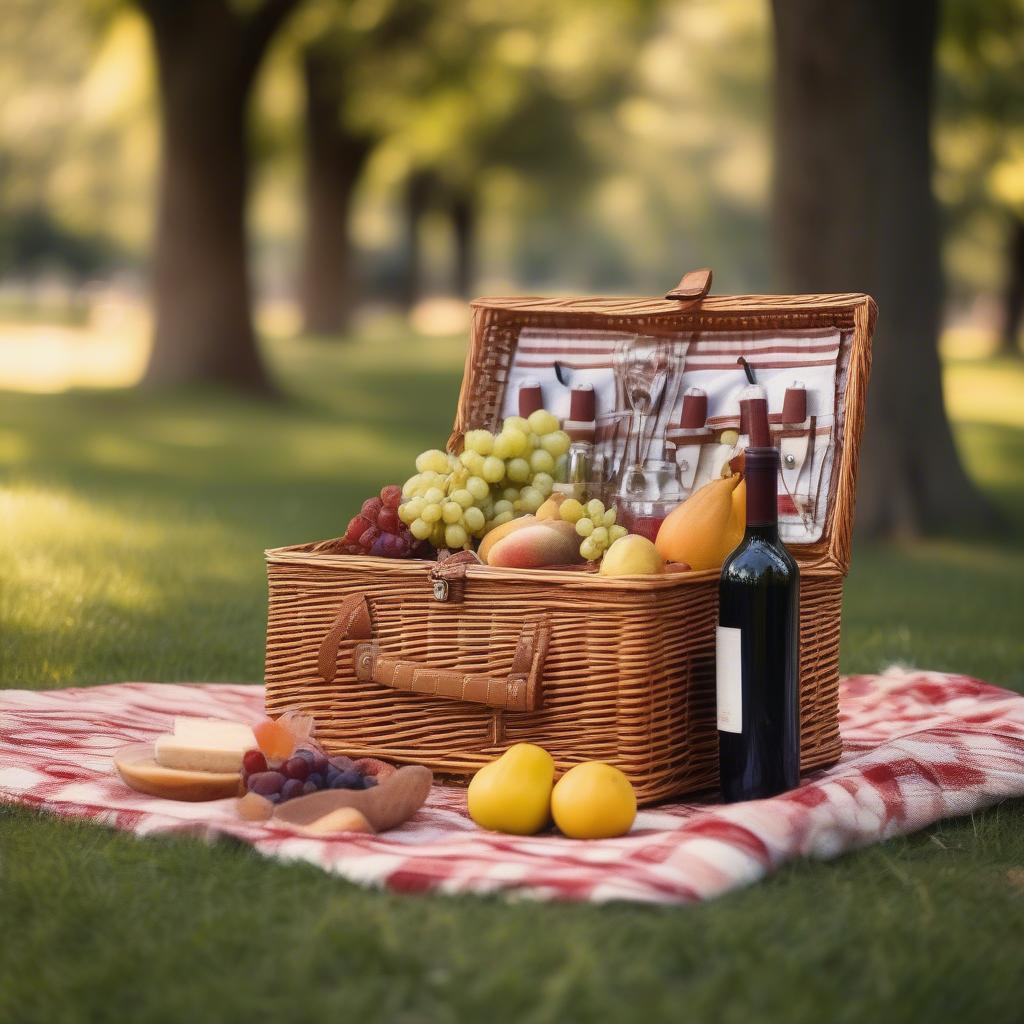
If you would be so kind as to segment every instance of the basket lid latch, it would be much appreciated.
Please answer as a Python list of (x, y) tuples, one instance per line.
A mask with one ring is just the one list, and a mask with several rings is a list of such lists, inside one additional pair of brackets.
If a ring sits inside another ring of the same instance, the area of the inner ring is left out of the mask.
[(475, 553), (468, 551), (461, 551), (447, 557), (438, 559), (429, 573), (434, 599), (440, 602), (460, 603), (464, 600), (467, 566), (481, 564)]
[(699, 301), (708, 295), (712, 281), (712, 270), (708, 268), (702, 268), (685, 273), (677, 286), (665, 294), (665, 298), (669, 300), (692, 301)]

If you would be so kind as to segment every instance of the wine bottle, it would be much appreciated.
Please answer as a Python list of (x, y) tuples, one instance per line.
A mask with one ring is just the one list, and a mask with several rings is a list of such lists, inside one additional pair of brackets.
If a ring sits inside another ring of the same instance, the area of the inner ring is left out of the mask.
[[(749, 447), (745, 457), (747, 524), (744, 538), (723, 564), (719, 588), (720, 608), (716, 643), (717, 709), (721, 794), (724, 802), (765, 798), (796, 787), (799, 781), (799, 574), (797, 565), (779, 538), (777, 505), (778, 451), (770, 447)], [(761, 441), (767, 434), (767, 417), (763, 429), (752, 429), (751, 435)]]

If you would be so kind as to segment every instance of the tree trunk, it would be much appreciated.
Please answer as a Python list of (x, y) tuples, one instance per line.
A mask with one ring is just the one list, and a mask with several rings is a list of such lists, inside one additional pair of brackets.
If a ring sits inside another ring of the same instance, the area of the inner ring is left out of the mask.
[(421, 279), (420, 241), (419, 236), (421, 220), (429, 205), (433, 186), (433, 176), (428, 171), (413, 171), (407, 179), (404, 200), (404, 245), (402, 269), (398, 292), (402, 309), (407, 312), (411, 311), (420, 297)]
[(337, 58), (328, 46), (310, 46), (303, 55), (303, 70), (306, 92), (306, 184), (305, 188), (306, 226), (299, 291), (305, 332), (318, 335), (336, 335), (348, 329), (356, 299), (349, 220), (354, 190), (372, 149), (371, 139), (348, 132), (341, 119), (340, 110), (343, 97)]
[(462, 192), (454, 197), (451, 206), (451, 217), (455, 244), (454, 261), (454, 290), (456, 295), (468, 299), (472, 297), (475, 274), (475, 238), (476, 208), (473, 196), (467, 192)]
[(930, 129), (934, 48), (938, 16), (937, 0), (831, 0), (774, 0), (776, 68), (775, 211), (778, 261), (786, 291), (866, 291), (876, 297), (880, 310), (861, 459), (857, 523), (859, 533), (873, 535), (926, 532), (961, 526), (989, 528), (999, 520), (967, 476), (958, 457), (944, 407), (937, 345), (942, 303), (938, 215), (931, 187)]
[(266, 0), (246, 17), (236, 13), (229, 0), (149, 0), (140, 4), (150, 23), (157, 62), (161, 124), (161, 162), (155, 251), (153, 265), (154, 338), (144, 384), (155, 385), (213, 382), (263, 392), (271, 390), (257, 347), (251, 316), (251, 295), (247, 267), (245, 216), (247, 182), (246, 115), (252, 83), (268, 42), (296, 0)]
[(1023, 355), (1017, 341), (1024, 319), (1024, 219), (1014, 218), (1009, 239), (1007, 265), (1007, 280), (1004, 301), (1004, 318), (1001, 326), (999, 354), (1017, 356)]

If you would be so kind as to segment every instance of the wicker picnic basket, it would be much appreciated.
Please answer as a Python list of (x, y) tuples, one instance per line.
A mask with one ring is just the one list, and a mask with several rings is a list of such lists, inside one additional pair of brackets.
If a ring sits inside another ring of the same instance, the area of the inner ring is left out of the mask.
[[(330, 541), (268, 550), (269, 606), (266, 664), (266, 708), (271, 716), (298, 705), (315, 715), (318, 735), (332, 751), (426, 765), (442, 776), (464, 779), (513, 743), (530, 740), (550, 750), (560, 771), (582, 760), (597, 759), (616, 764), (631, 778), (642, 804), (714, 786), (717, 776), (714, 658), (718, 571), (615, 578), (577, 571), (492, 568), (458, 556), (434, 562), (336, 554)], [(746, 352), (751, 365), (783, 376), (802, 364), (834, 374), (834, 393), (821, 397), (818, 412), (828, 434), (821, 448), (817, 523), (807, 544), (786, 540), (800, 565), (801, 765), (804, 771), (835, 762), (841, 750), (838, 722), (838, 663), (843, 580), (849, 565), (855, 486), (876, 304), (865, 294), (709, 297), (710, 273), (694, 272), (664, 299), (485, 298), (474, 302), (473, 328), (450, 450), (459, 451), (464, 430), (499, 425), (520, 360), (533, 372), (558, 345), (531, 343), (531, 360), (516, 354), (524, 339), (658, 334), (687, 339), (687, 365), (724, 375), (721, 353)], [(720, 424), (732, 423), (732, 397), (725, 395)], [(786, 357), (787, 346), (801, 345), (797, 360)]]

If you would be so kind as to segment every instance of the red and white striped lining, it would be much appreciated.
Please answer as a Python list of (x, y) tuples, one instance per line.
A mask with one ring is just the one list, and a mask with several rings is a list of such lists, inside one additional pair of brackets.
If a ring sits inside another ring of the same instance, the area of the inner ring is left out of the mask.
[[(849, 345), (837, 329), (823, 328), (788, 331), (680, 334), (674, 342), (684, 362), (683, 381), (674, 408), (659, 415), (660, 434), (678, 443), (684, 389), (699, 385), (708, 395), (708, 428), (717, 431), (739, 428), (739, 395), (748, 382), (737, 358), (742, 354), (758, 380), (767, 390), (770, 411), (777, 426), (786, 390), (797, 378), (808, 389), (808, 420), (801, 429), (789, 426), (775, 437), (792, 436), (794, 431), (813, 436), (804, 468), (799, 470), (794, 490), (780, 477), (780, 533), (787, 543), (813, 543), (821, 538), (825, 525), (834, 447), (837, 377), (841, 389), (845, 364), (842, 355)], [(560, 380), (555, 363), (569, 383), (586, 383), (594, 386), (598, 409), (597, 444), (606, 461), (615, 466), (623, 456), (629, 415), (617, 390), (614, 372), (614, 353), (620, 342), (636, 335), (618, 331), (523, 328), (508, 376), (502, 416), (517, 415), (518, 385), (528, 379), (540, 383), (545, 406), (561, 418), (568, 416), (569, 390)]]

